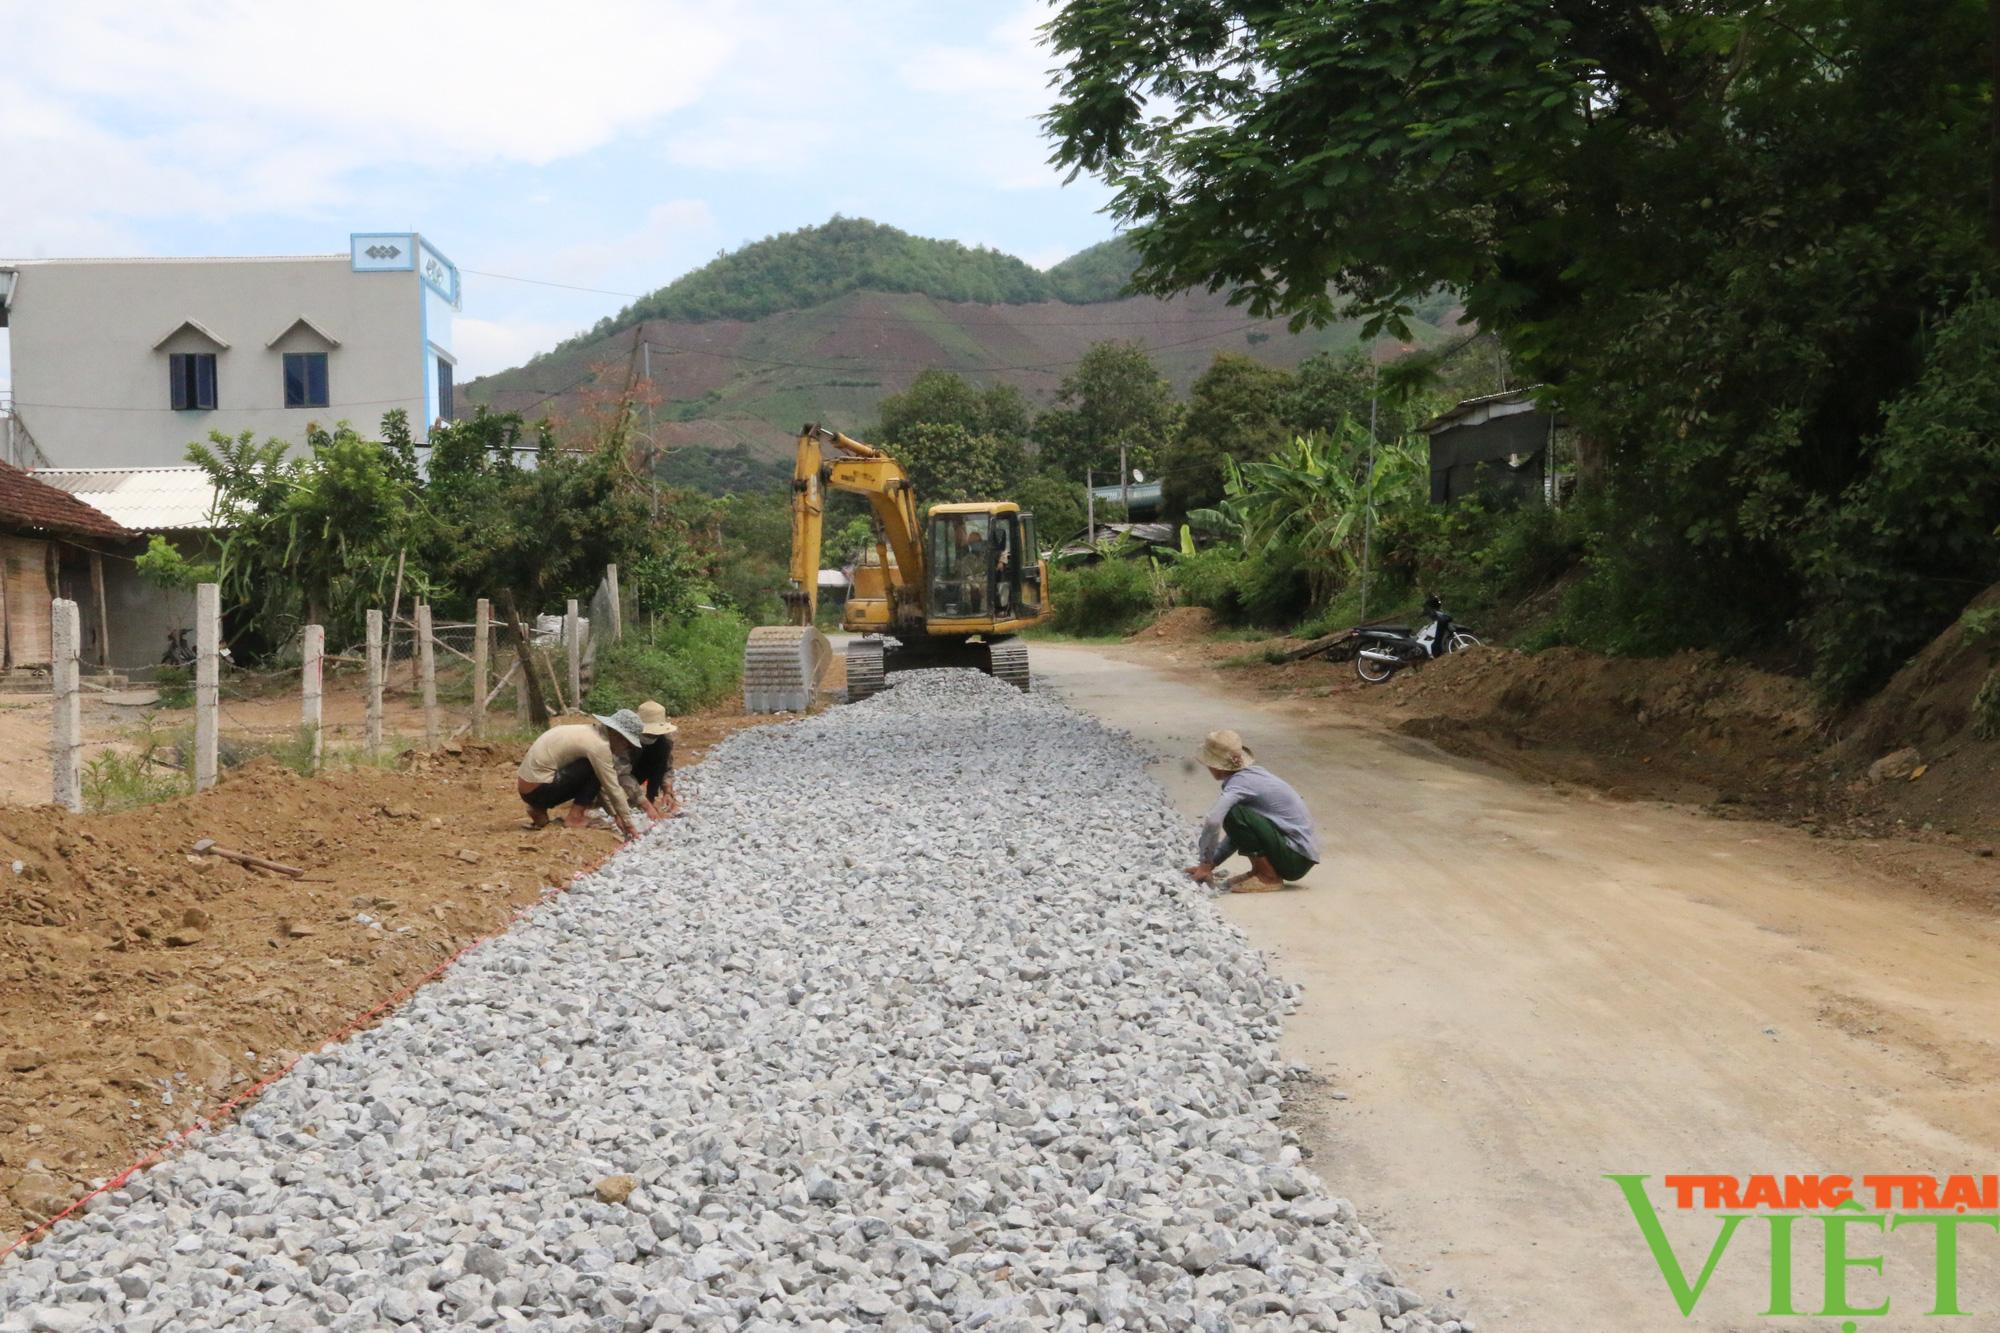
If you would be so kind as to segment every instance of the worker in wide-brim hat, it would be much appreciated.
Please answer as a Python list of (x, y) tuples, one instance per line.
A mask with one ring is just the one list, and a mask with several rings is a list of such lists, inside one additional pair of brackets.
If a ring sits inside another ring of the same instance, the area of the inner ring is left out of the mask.
[(1220, 796), (1204, 818), (1198, 841), (1199, 862), (1186, 871), (1197, 883), (1212, 884), (1217, 868), (1233, 854), (1244, 854), (1251, 869), (1227, 881), (1225, 888), (1233, 893), (1274, 891), (1303, 878), (1320, 859), (1309, 811), (1295, 789), (1256, 763), (1252, 752), (1233, 729), (1209, 732), (1195, 756), (1223, 786)]
[(673, 741), (678, 729), (659, 702), (649, 700), (639, 705), (636, 715), (641, 725), (643, 744), (630, 755), (629, 767), (621, 766), (621, 777), (630, 781), (626, 789), (627, 800), (639, 806), (653, 819), (669, 818), (679, 813), (680, 803), (673, 786)]
[(517, 773), (517, 789), (528, 810), (530, 827), (541, 828), (549, 825), (549, 810), (567, 803), (571, 807), (564, 820), (569, 827), (583, 827), (593, 806), (601, 806), (609, 812), (623, 837), (630, 838), (636, 834), (631, 812), (619, 780), (619, 758), (637, 751), (644, 742), (644, 728), (637, 714), (628, 708), (609, 715), (594, 715), (592, 722), (559, 725), (546, 730), (530, 747)]

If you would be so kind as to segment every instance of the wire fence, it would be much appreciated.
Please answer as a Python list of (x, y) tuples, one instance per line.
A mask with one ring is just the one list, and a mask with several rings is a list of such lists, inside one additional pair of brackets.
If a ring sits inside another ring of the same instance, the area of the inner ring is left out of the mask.
[[(525, 645), (513, 625), (493, 619), (483, 598), (476, 622), (433, 622), (426, 605), (393, 617), (371, 610), (369, 639), (326, 649), (318, 626), (308, 626), (296, 647), (297, 660), (245, 668), (226, 657), (220, 641), (220, 616), (213, 584), (200, 588), (192, 721), (142, 736), (130, 761), (143, 785), (153, 767), (188, 775), (197, 791), (211, 784), (218, 772), (267, 756), (298, 772), (318, 772), (334, 762), (379, 762), (417, 748), (432, 750), (464, 739), (520, 733), (535, 725), (537, 701), (550, 719), (580, 710), (591, 681), (596, 638), (616, 635), (619, 619), (615, 565), (598, 597), (611, 611), (596, 628), (574, 601), (560, 615), (540, 614), (525, 626)], [(61, 639), (51, 681), (54, 713), (53, 776), (56, 802), (79, 811), (84, 804), (77, 635)], [(75, 604), (58, 600), (55, 615), (74, 617)]]

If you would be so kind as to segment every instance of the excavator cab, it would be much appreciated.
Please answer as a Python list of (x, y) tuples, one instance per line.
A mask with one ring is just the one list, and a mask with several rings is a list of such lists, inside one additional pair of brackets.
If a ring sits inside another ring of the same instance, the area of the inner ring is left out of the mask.
[(1033, 515), (1008, 502), (938, 505), (930, 512), (927, 545), (929, 576), (925, 610), (933, 633), (988, 633), (1023, 627), (1041, 617), (1043, 568), (1040, 562)]

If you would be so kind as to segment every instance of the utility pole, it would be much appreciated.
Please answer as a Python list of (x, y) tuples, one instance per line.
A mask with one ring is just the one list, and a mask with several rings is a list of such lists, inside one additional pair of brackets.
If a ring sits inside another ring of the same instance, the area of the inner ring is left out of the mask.
[(1125, 510), (1124, 521), (1128, 523), (1132, 522), (1130, 512), (1130, 494), (1129, 473), (1127, 467), (1127, 445), (1121, 441), (1120, 446), (1120, 473), (1121, 503)]
[(1094, 472), (1087, 467), (1086, 472), (1086, 494), (1088, 535), (1087, 540), (1091, 546), (1095, 547), (1094, 488)]
[(1371, 389), (1368, 454), (1362, 496), (1364, 508), (1364, 533), (1360, 587), (1360, 614), (1363, 621), (1367, 620), (1372, 548), (1372, 530), (1374, 511), (1372, 488), (1378, 424), (1379, 386), (1379, 365), (1371, 364)]
[(652, 519), (657, 526), (660, 508), (660, 484), (657, 472), (658, 447), (657, 442), (657, 414), (650, 356), (650, 342), (643, 339), (643, 324), (641, 343), (644, 378), (648, 387), (648, 413), (649, 417), (647, 459), (648, 478), (652, 495)]

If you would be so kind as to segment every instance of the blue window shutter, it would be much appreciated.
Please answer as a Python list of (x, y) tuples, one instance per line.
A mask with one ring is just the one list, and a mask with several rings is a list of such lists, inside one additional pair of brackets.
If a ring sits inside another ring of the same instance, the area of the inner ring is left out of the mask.
[(308, 401), (312, 406), (325, 407), (330, 404), (329, 371), (329, 359), (327, 353), (317, 353), (308, 356)]
[(213, 353), (194, 354), (196, 377), (196, 406), (204, 410), (215, 409), (217, 398), (217, 374), (216, 357)]
[(189, 400), (188, 359), (187, 354), (170, 354), (168, 358), (170, 391), (170, 403), (172, 410), (188, 410), (191, 405)]

